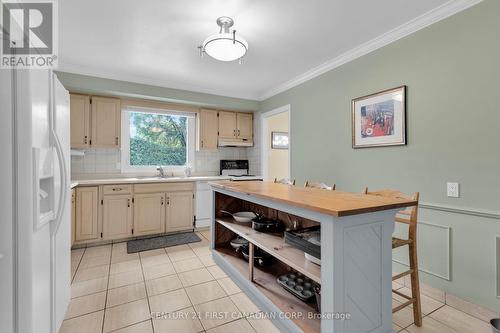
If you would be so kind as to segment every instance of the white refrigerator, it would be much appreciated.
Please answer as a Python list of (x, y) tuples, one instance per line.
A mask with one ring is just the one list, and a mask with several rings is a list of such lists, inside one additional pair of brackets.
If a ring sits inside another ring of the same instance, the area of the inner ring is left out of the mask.
[(0, 72), (2, 88), (2, 120), (1, 125), (3, 145), (2, 150), (2, 220), (8, 222), (1, 225), (0, 266), (0, 304), (1, 322), (6, 324), (7, 332), (32, 332), (41, 333), (58, 332), (70, 300), (71, 221), (70, 188), (70, 139), (69, 94), (51, 70), (40, 69), (26, 70), (2, 70)]

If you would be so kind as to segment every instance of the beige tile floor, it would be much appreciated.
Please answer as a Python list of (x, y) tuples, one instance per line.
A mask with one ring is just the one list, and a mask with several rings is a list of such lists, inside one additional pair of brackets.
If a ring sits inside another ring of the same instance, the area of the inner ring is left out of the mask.
[[(236, 332), (241, 333), (252, 332), (275, 333), (279, 332), (270, 321), (256, 316), (260, 310), (214, 262), (208, 247), (209, 232), (205, 231), (198, 232), (202, 242), (133, 254), (126, 254), (126, 243), (107, 245), (72, 251), (72, 299), (60, 333), (103, 333), (107, 332), (134, 333), (153, 333), (172, 332), (179, 333), (202, 332), (213, 333)], [(393, 328), (396, 332), (413, 333), (482, 333), (491, 332), (488, 323), (478, 318), (472, 317), (433, 298), (422, 296), (422, 309), (424, 314), (423, 327), (419, 328), (413, 326), (412, 308), (406, 308), (393, 315)], [(215, 317), (208, 315), (215, 312), (230, 312), (230, 316)], [(404, 293), (410, 292), (405, 286), (394, 283), (394, 287)], [(394, 295), (393, 300), (394, 304), (398, 304), (401, 298)], [(160, 317), (151, 318), (153, 313)]]

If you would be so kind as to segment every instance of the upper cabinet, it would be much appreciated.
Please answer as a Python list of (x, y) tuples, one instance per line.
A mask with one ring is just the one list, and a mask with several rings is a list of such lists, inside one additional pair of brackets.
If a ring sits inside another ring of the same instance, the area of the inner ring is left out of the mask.
[(219, 130), (219, 139), (236, 139), (237, 117), (235, 112), (219, 111), (219, 118), (218, 122)]
[(71, 130), (71, 148), (83, 149), (88, 148), (119, 148), (120, 144), (120, 134), (121, 112), (120, 99), (116, 98), (100, 97), (76, 94), (71, 94), (70, 102)]
[(90, 144), (90, 97), (86, 95), (72, 94), (70, 96), (70, 107), (71, 111), (70, 116), (71, 120), (71, 148), (89, 148)]
[(249, 141), (253, 139), (253, 115), (249, 113), (237, 113), (237, 128), (236, 126), (237, 132), (237, 138), (243, 140), (249, 140)]
[(253, 114), (249, 113), (245, 113), (225, 111), (219, 111), (218, 129), (219, 127), (218, 144), (220, 146), (230, 146), (234, 145), (249, 146), (253, 145), (252, 138), (253, 140)]
[(92, 105), (92, 144), (94, 147), (107, 148), (118, 148), (120, 143), (120, 116), (121, 112), (120, 107), (120, 100), (115, 98), (97, 97), (92, 97), (91, 103)]
[(201, 109), (198, 115), (197, 121), (198, 137), (198, 150), (217, 150), (218, 130), (218, 112), (215, 110)]

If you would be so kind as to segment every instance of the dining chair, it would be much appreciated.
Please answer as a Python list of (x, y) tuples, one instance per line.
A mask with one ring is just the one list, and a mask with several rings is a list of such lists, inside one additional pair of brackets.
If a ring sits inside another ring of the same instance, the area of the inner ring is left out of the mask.
[[(407, 300), (392, 309), (393, 313), (398, 311), (410, 305), (413, 305), (413, 310), (414, 322), (416, 326), (421, 327), (422, 323), (421, 301), (418, 271), (417, 246), (417, 222), (418, 202), (417, 205), (404, 210), (399, 210), (395, 218), (395, 223), (402, 223), (408, 225), (408, 237), (404, 239), (396, 237), (392, 237), (392, 247), (393, 249), (408, 245), (409, 255), (409, 270), (400, 273), (393, 276), (392, 281), (397, 280), (405, 276), (410, 275), (411, 289), (411, 297), (396, 290), (391, 291)], [(399, 191), (388, 189), (370, 192), (366, 187), (363, 192), (364, 194), (403, 199), (419, 201), (419, 192), (415, 192), (411, 197)]]

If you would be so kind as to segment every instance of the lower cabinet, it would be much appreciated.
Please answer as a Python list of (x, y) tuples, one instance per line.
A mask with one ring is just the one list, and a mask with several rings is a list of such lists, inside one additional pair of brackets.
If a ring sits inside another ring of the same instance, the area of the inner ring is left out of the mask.
[(152, 184), (133, 184), (76, 187), (72, 196), (72, 244), (78, 244), (94, 242), (102, 240), (113, 240), (139, 236), (158, 234), (169, 232), (185, 231), (194, 229), (194, 188), (193, 183), (184, 183)]
[(150, 193), (146, 194), (134, 194), (134, 215), (133, 219), (134, 231), (134, 236), (146, 235), (165, 232), (165, 193)]
[(72, 189), (71, 192), (71, 244), (72, 246), (75, 242), (75, 229), (76, 205), (76, 193), (75, 189)]
[(75, 242), (81, 241), (96, 240), (100, 237), (98, 227), (98, 187), (81, 187), (76, 189), (76, 198), (75, 221)]
[(166, 211), (167, 215), (166, 222), (166, 231), (169, 232), (187, 230), (194, 228), (193, 203), (193, 191), (183, 191), (181, 192), (177, 192), (167, 193), (167, 207)]
[(132, 195), (105, 195), (103, 199), (103, 239), (115, 239), (128, 237), (132, 236), (133, 221), (132, 210)]

